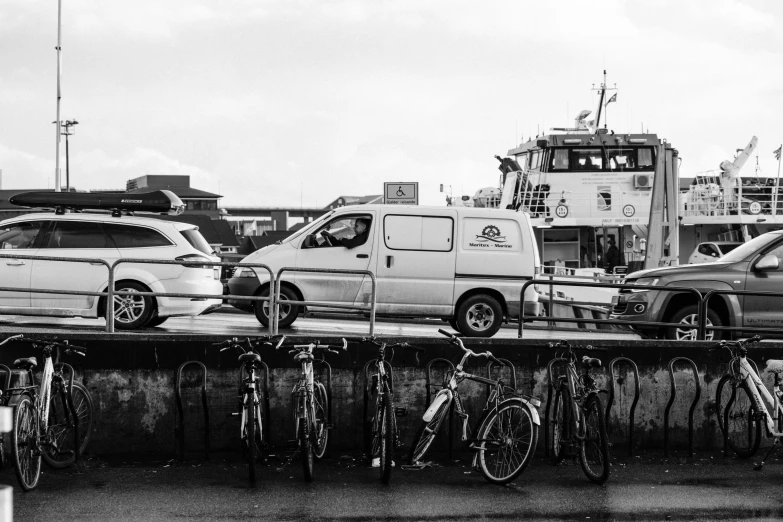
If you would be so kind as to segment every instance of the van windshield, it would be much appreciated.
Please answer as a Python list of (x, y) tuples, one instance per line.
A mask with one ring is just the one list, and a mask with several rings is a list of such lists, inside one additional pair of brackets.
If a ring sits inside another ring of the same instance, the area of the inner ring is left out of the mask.
[(741, 261), (763, 249), (772, 243), (783, 237), (783, 234), (779, 233), (767, 233), (759, 236), (746, 243), (739, 246), (719, 259), (720, 262), (727, 262), (732, 263)]
[(304, 234), (307, 234), (321, 223), (330, 217), (335, 211), (330, 211), (325, 214), (319, 218), (295, 232), (281, 241), (281, 245), (289, 242)]

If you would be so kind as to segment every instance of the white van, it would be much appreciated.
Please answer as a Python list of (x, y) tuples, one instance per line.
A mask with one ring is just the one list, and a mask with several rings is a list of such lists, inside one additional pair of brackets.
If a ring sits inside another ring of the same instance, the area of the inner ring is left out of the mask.
[[(403, 317), (438, 317), (448, 319), (451, 325), (466, 336), (489, 337), (497, 332), (504, 317), (519, 317), (521, 286), (540, 272), (539, 253), (527, 215), (516, 211), (460, 207), (430, 207), (387, 205), (344, 206), (328, 213), (281, 242), (261, 249), (245, 258), (242, 262), (267, 264), (275, 273), (283, 267), (364, 270), (373, 271), (377, 280), (376, 314)], [(280, 298), (334, 304), (369, 304), (371, 300), (370, 276), (295, 272), (283, 272)], [(269, 295), (268, 276), (264, 270), (238, 269), (228, 284), (232, 295)], [(531, 285), (524, 296), (525, 315), (538, 315), (540, 307), (536, 290)], [(291, 325), (299, 313), (299, 306), (281, 306), (280, 327)], [(254, 310), (261, 324), (268, 324), (268, 307), (258, 302)], [(250, 311), (249, 301), (229, 300), (230, 304)], [(325, 307), (308, 306), (308, 310), (325, 310)]]

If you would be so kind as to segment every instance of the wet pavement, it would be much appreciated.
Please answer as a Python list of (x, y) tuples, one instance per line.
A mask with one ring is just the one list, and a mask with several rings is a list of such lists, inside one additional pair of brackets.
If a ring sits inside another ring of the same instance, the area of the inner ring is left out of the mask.
[(299, 459), (280, 469), (282, 462), (274, 459), (260, 468), (258, 488), (250, 488), (246, 480), (247, 469), (237, 454), (215, 454), (209, 462), (194, 458), (182, 464), (172, 460), (88, 459), (86, 472), (45, 469), (37, 491), (21, 493), (10, 468), (0, 472), (0, 482), (14, 485), (14, 513), (16, 522), (52, 520), (73, 521), (288, 520), (520, 520), (750, 520), (780, 520), (783, 516), (783, 460), (773, 460), (760, 472), (754, 472), (751, 460), (724, 459), (719, 453), (698, 454), (693, 458), (662, 458), (658, 452), (634, 458), (614, 458), (610, 480), (602, 487), (589, 482), (576, 462), (566, 462), (554, 467), (539, 454), (521, 476), (508, 486), (491, 485), (469, 467), (470, 454), (459, 454), (459, 460), (447, 461), (444, 455), (436, 455), (434, 466), (413, 472), (394, 468), (390, 485), (380, 484), (377, 469), (371, 469), (359, 455), (333, 455), (316, 463), (314, 483), (304, 483)]

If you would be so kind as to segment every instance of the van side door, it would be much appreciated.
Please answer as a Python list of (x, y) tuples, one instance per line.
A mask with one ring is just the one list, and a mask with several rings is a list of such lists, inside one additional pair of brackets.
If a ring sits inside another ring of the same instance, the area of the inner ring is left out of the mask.
[(418, 213), (401, 211), (397, 213), (391, 208), (383, 214), (381, 225), (382, 236), (379, 240), (376, 274), (378, 287), (377, 312), (390, 314), (448, 316), (452, 313), (456, 257), (455, 238), (457, 234), (456, 211), (445, 210), (434, 213)]

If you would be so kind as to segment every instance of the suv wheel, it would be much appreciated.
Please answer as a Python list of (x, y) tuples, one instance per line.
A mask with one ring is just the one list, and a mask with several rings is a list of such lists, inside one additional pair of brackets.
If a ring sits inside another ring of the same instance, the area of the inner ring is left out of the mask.
[[(282, 301), (293, 300), (299, 300), (298, 296), (288, 287), (282, 286), (280, 292), (280, 311), (278, 319), (278, 328), (285, 328), (291, 325), (299, 315), (299, 305), (287, 305)], [(269, 327), (269, 302), (265, 301), (257, 301), (253, 303), (256, 317), (261, 324), (265, 327)], [(266, 289), (261, 291), (258, 296), (269, 296), (269, 288), (267, 285)]]
[(459, 332), (468, 337), (491, 337), (500, 329), (502, 320), (502, 308), (496, 299), (486, 294), (479, 294), (467, 298), (460, 306), (456, 318), (458, 329)]
[[(678, 323), (682, 326), (676, 327), (670, 327), (665, 330), (665, 338), (673, 340), (688, 341), (696, 340), (697, 336), (698, 314), (698, 305), (691, 305), (678, 310), (671, 318), (669, 322)], [(720, 316), (713, 310), (707, 310), (707, 326), (723, 326)], [(726, 332), (721, 331), (707, 330), (706, 337), (706, 341), (720, 341), (724, 336)]]
[[(114, 298), (114, 316), (115, 328), (119, 329), (128, 330), (139, 328), (147, 324), (153, 312), (153, 306), (152, 297), (148, 296), (132, 295), (116, 295)], [(122, 282), (115, 285), (115, 291), (140, 292), (147, 292), (150, 290), (138, 283), (132, 282)]]

